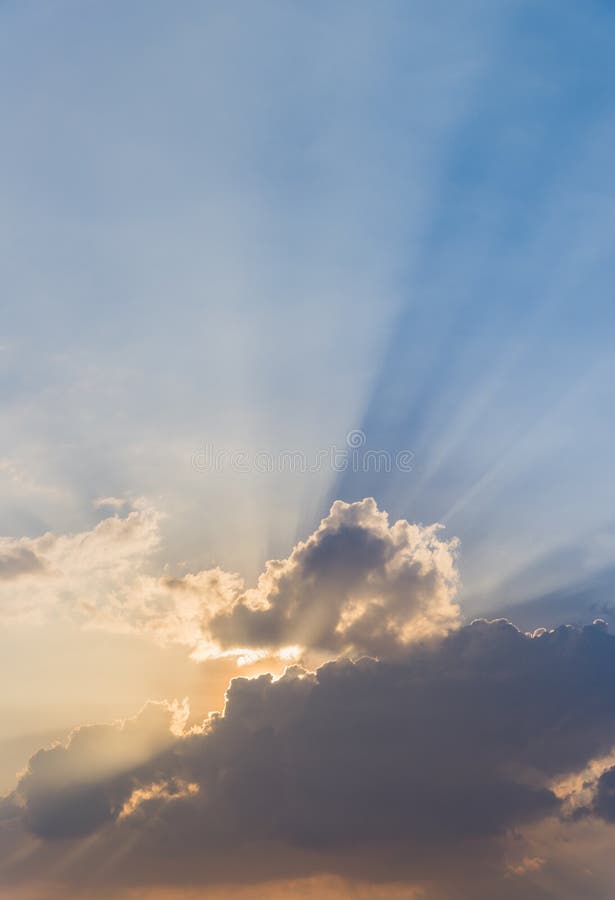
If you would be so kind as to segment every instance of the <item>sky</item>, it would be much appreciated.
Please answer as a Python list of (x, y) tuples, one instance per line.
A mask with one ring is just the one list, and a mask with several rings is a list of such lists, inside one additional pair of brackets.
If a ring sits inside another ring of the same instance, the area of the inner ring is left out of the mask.
[(610, 634), (615, 576), (614, 266), (615, 202), (615, 8), (604, 0), (311, 0), (181, 0), (0, 0), (0, 290), (0, 871), (0, 900), (97, 897), (114, 900), (238, 897), (609, 900), (615, 878), (609, 847), (615, 815), (615, 638)]

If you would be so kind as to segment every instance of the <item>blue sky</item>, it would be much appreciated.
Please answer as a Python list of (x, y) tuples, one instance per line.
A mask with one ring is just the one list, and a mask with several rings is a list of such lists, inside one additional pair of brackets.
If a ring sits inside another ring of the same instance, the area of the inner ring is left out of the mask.
[[(0, 900), (110, 898), (239, 897), (390, 897), (414, 899), (605, 900), (613, 895), (612, 827), (615, 822), (615, 640), (602, 619), (613, 625), (615, 564), (615, 253), (615, 3), (583, 0), (0, 0), (0, 288), (0, 684)], [(412, 462), (380, 469), (331, 464), (351, 443), (359, 454)], [(300, 453), (305, 466), (279, 465)], [(218, 469), (201, 461), (223, 455)]]
[[(463, 600), (473, 612), (499, 608), (590, 577), (613, 561), (612, 342), (613, 127), (613, 9), (606, 3), (367, 3), (133, 3), (3, 3), (0, 11), (1, 75), (6, 127), (1, 148), (3, 262), (1, 531), (10, 536), (85, 529), (97, 521), (93, 501), (102, 496), (149, 496), (166, 514), (164, 560), (198, 566), (219, 563), (254, 578), (266, 557), (283, 553), (325, 513), (331, 500), (373, 496), (396, 517), (443, 523), (462, 540)], [(309, 476), (195, 473), (190, 459), (201, 444), (272, 451), (342, 446), (350, 428), (362, 428), (370, 448), (411, 448), (416, 455), (413, 473), (371, 476), (325, 471)]]

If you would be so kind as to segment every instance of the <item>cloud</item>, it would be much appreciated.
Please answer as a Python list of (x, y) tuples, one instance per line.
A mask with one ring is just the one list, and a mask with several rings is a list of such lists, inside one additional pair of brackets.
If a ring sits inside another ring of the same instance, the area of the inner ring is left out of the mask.
[(47, 571), (44, 561), (34, 552), (29, 548), (25, 546), (11, 546), (9, 545), (0, 550), (0, 581), (10, 581), (25, 575), (40, 574)]
[(121, 814), (123, 806), (140, 782), (140, 767), (145, 764), (145, 773), (151, 772), (151, 759), (172, 743), (185, 718), (186, 708), (175, 704), (149, 702), (135, 718), (109, 725), (83, 726), (74, 730), (65, 745), (59, 743), (40, 751), (31, 758), (8, 807), (10, 811), (22, 814), (27, 828), (34, 834), (47, 839), (81, 837), (89, 834)]
[(269, 562), (255, 589), (247, 591), (237, 598), (230, 609), (219, 612), (210, 623), (211, 636), (224, 648), (239, 646), (275, 648), (293, 645), (333, 654), (391, 656), (402, 651), (412, 642), (444, 633), (459, 623), (459, 608), (453, 601), (458, 579), (455, 563), (457, 542), (438, 539), (438, 526), (423, 527), (400, 520), (389, 526), (387, 513), (379, 510), (372, 497), (350, 504), (337, 500), (312, 536), (295, 547), (287, 559)]
[[(568, 816), (561, 784), (615, 747), (615, 640), (600, 623), (582, 629), (567, 627), (526, 635), (504, 620), (476, 622), (409, 649), (404, 660), (336, 659), (311, 672), (294, 665), (281, 677), (236, 678), (230, 684), (224, 711), (189, 729), (182, 720), (171, 736), (172, 709), (156, 706), (125, 726), (88, 727), (75, 732), (68, 745), (37, 753), (4, 808), (10, 824), (42, 837), (40, 866), (54, 838), (96, 837), (64, 874), (72, 886), (124, 847), (113, 869), (104, 871), (110, 887), (127, 881), (144, 884), (231, 883), (328, 873), (375, 882), (400, 880), (424, 888), (424, 897), (573, 897), (564, 881), (552, 892), (562, 835), (575, 826)], [(548, 847), (534, 847), (524, 834), (557, 827), (560, 831)], [(141, 749), (153, 715), (155, 740), (147, 757), (132, 751), (135, 739)], [(585, 896), (601, 896), (594, 887)], [(18, 865), (7, 877), (18, 877)]]
[(1, 618), (5, 624), (12, 621), (45, 622), (51, 614), (56, 618), (62, 614), (85, 624), (112, 618), (114, 608), (122, 611), (114, 617), (117, 626), (125, 617), (128, 628), (130, 606), (129, 597), (150, 558), (160, 541), (159, 527), (160, 515), (154, 508), (139, 501), (122, 517), (115, 515), (104, 519), (91, 530), (73, 534), (56, 535), (49, 532), (38, 537), (0, 538), (0, 586)]
[(121, 498), (110, 496), (105, 497), (101, 497), (96, 499), (93, 504), (95, 508), (110, 508), (120, 510), (129, 505), (128, 502), (125, 498)]
[[(0, 866), (0, 884), (23, 886), (31, 870), (59, 886), (59, 896), (83, 896), (93, 876), (107, 898), (125, 887), (266, 884), (282, 879), (331, 877), (369, 884), (398, 883), (425, 900), (604, 898), (599, 862), (584, 867), (560, 849), (573, 839), (585, 846), (615, 823), (615, 699), (615, 640), (604, 623), (523, 633), (504, 619), (463, 624), (455, 601), (457, 541), (442, 539), (436, 526), (392, 523), (370, 498), (356, 503), (336, 503), (311, 536), (296, 545), (285, 559), (270, 561), (253, 589), (238, 576), (216, 568), (177, 576), (153, 572), (160, 542), (160, 514), (143, 502), (81, 534), (3, 540), (0, 560), (9, 612), (25, 601), (29, 613), (64, 613), (89, 626), (124, 629), (185, 645), (195, 656), (285, 655), (314, 662), (289, 666), (282, 677), (233, 678), (223, 711), (191, 725), (186, 703), (150, 703), (132, 720), (77, 728), (66, 742), (36, 752), (12, 792), (0, 802), (0, 847), (7, 862)], [(67, 860), (58, 873), (55, 860), (67, 847)]]
[(591, 812), (608, 822), (615, 823), (615, 766), (609, 766), (599, 777), (593, 784), (595, 791), (590, 810), (586, 808), (581, 810), (581, 814)]
[(458, 541), (439, 538), (440, 525), (418, 526), (402, 519), (392, 524), (371, 497), (352, 504), (337, 501), (312, 535), (294, 547), (287, 558), (268, 562), (255, 588), (247, 588), (240, 576), (216, 568), (176, 577), (153, 573), (153, 554), (161, 544), (159, 512), (142, 502), (122, 517), (116, 514), (102, 520), (93, 530), (73, 535), (44, 535), (38, 538), (5, 538), (0, 546), (0, 577), (4, 558), (6, 572), (17, 572), (20, 566), (32, 576), (21, 592), (10, 590), (3, 608), (4, 619), (27, 617), (44, 622), (45, 612), (62, 613), (87, 626), (148, 634), (159, 641), (185, 644), (197, 659), (226, 656), (248, 659), (277, 654), (286, 659), (298, 659), (307, 654), (320, 659), (341, 655), (395, 658), (412, 643), (446, 633), (460, 623), (460, 612), (454, 598), (458, 582), (456, 563)]

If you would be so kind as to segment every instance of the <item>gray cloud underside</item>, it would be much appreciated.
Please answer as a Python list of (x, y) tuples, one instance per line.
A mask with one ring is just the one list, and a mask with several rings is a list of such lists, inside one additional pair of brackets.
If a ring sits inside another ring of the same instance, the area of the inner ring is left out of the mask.
[[(512, 831), (566, 815), (562, 798), (553, 791), (554, 780), (583, 769), (591, 760), (608, 754), (615, 744), (615, 640), (601, 623), (581, 629), (565, 627), (530, 638), (503, 620), (472, 623), (439, 640), (416, 645), (402, 662), (383, 662), (368, 658), (330, 662), (312, 673), (293, 667), (278, 681), (269, 676), (231, 681), (224, 714), (212, 716), (200, 730), (172, 736), (168, 727), (175, 712), (161, 704), (148, 707), (136, 718), (121, 726), (87, 726), (75, 732), (69, 744), (37, 753), (3, 809), (9, 825), (40, 837), (43, 856), (83, 836), (98, 835), (91, 849), (80, 856), (67, 877), (79, 883), (116, 848), (129, 847), (105, 878), (124, 882), (226, 882), (328, 871), (365, 878), (400, 878), (430, 882), (434, 898), (451, 877), (465, 884), (468, 867), (477, 897), (476, 878), (501, 879), (500, 897), (568, 896), (541, 892), (529, 877), (504, 878), (503, 855)], [(612, 774), (602, 778), (591, 816), (612, 817)]]

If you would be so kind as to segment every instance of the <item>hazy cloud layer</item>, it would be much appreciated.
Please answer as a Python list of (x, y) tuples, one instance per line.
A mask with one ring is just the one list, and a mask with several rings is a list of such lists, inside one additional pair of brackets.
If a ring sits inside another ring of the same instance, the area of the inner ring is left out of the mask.
[[(292, 666), (283, 677), (237, 678), (230, 683), (225, 710), (197, 728), (182, 728), (186, 711), (156, 705), (124, 725), (88, 727), (78, 730), (67, 745), (35, 754), (12, 796), (4, 802), (5, 834), (22, 830), (38, 837), (38, 866), (67, 844), (57, 839), (94, 837), (63, 875), (70, 884), (80, 884), (94, 870), (111, 883), (235, 882), (326, 872), (366, 879), (402, 880), (423, 885), (426, 897), (448, 896), (450, 883), (457, 882), (457, 897), (495, 896), (508, 897), (572, 897), (564, 881), (553, 889), (561, 868), (561, 836), (578, 827), (570, 811), (578, 788), (574, 777), (615, 747), (615, 640), (601, 622), (580, 630), (566, 627), (529, 636), (502, 621), (472, 623), (438, 640), (413, 647), (402, 662), (339, 659), (311, 672)], [(608, 795), (613, 775), (602, 775), (593, 811), (584, 810), (582, 820), (609, 818)], [(531, 853), (530, 836), (550, 827), (559, 835), (539, 853)], [(590, 879), (585, 896), (605, 897)], [(102, 864), (122, 846), (124, 850), (112, 868)], [(19, 863), (4, 870), (6, 879), (19, 878)]]

